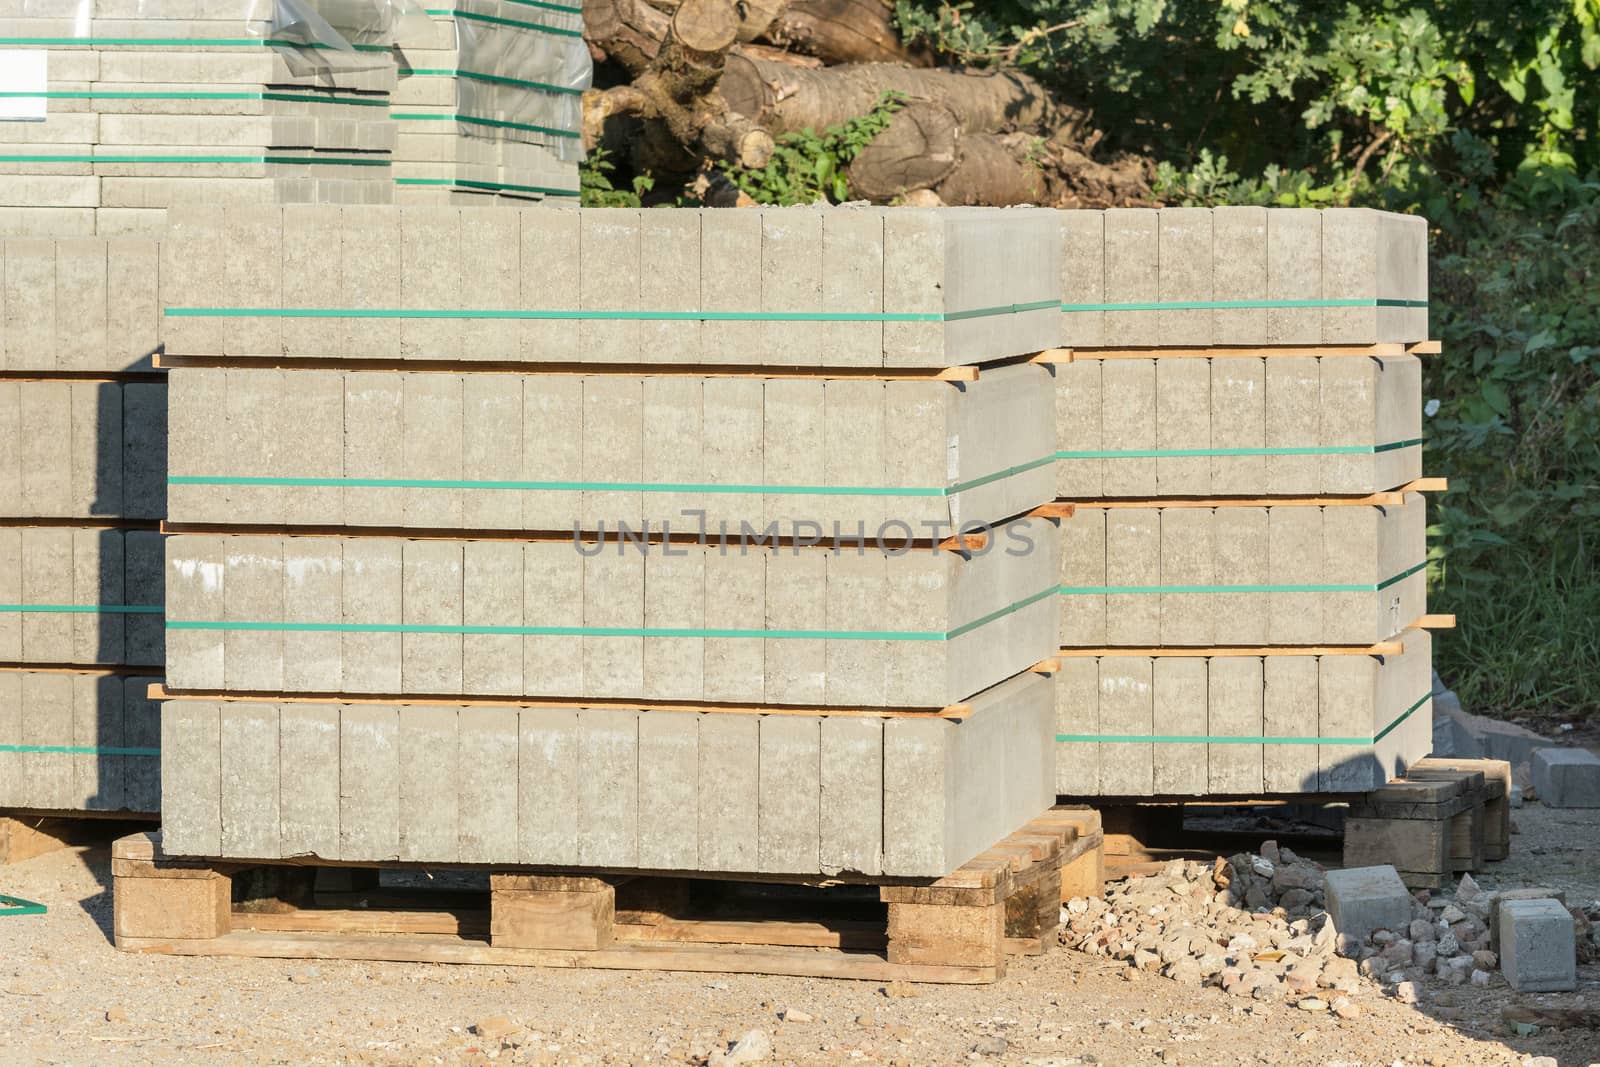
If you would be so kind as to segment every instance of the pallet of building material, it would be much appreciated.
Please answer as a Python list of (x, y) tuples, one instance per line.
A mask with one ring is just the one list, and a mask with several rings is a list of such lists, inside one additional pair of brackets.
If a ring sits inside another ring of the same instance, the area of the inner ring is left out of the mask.
[(1062, 212), (1062, 312), (1059, 344), (1069, 348), (1353, 344), (1426, 340), (1428, 319), (1427, 224), (1423, 218), (1358, 208), (1312, 209), (1232, 207), (1214, 208), (1121, 209)]
[(809, 875), (928, 876), (951, 870), (1050, 805), (1054, 797), (1048, 736), (1053, 693), (1048, 675), (1026, 673), (977, 695), (961, 717), (885, 714), (873, 708), (796, 709), (679, 705), (393, 702), (198, 699), (176, 696), (163, 704), (163, 819), (169, 847), (176, 853), (234, 859), (315, 857), (329, 861), (565, 865), (609, 868)]
[[(159, 260), (157, 243), (149, 239), (73, 237), (60, 239), (7, 237), (0, 242), (0, 373), (68, 371), (150, 371), (159, 323), (157, 272)], [(152, 399), (149, 393), (137, 391), (131, 395), (137, 404)], [(0, 472), (7, 462), (0, 457)]]
[[(942, 540), (964, 525), (979, 526), (1030, 511), (1051, 499), (1048, 370), (1027, 363), (985, 371), (978, 381), (526, 374), (176, 367), (171, 372), (172, 523), (552, 531), (597, 530), (741, 536), (830, 537), (860, 533), (869, 538)], [(381, 351), (383, 336), (349, 338)]]
[(112, 666), (160, 666), (164, 659), (162, 612), (162, 538), (157, 530), (110, 527), (26, 526), (0, 525), (0, 664)]
[[(52, 77), (40, 97), (46, 102), (46, 121), (35, 125), (47, 129), (52, 123), (69, 123), (67, 116), (163, 116), (169, 118), (234, 117), (255, 116), (282, 119), (301, 117), (316, 119), (387, 119), (388, 93), (350, 90), (334, 86), (304, 85), (276, 85), (260, 82), (105, 81), (101, 80), (68, 81)], [(95, 121), (96, 134), (101, 124)]]
[(83, 811), (148, 813), (160, 810), (159, 707), (146, 695), (153, 678), (91, 670), (55, 669), (46, 671), (9, 668), (0, 669), (0, 811), (68, 812)]
[(286, 89), (391, 94), (398, 86), (398, 66), (388, 53), (362, 52), (359, 64), (321, 68), (291, 47), (245, 45), (230, 51), (191, 42), (143, 45), (133, 42), (114, 44), (96, 42), (95, 50), (58, 50), (58, 46), (50, 46), (48, 73), (50, 81), (120, 84), (176, 84), (190, 86), (219, 83), (264, 91)]
[[(346, 357), (351, 321), (397, 338), (389, 359), (894, 367), (938, 367), (976, 363), (1039, 351), (1053, 341), (1059, 282), (1055, 215), (1045, 209), (767, 208), (738, 211), (663, 209), (520, 210), (515, 228), (501, 211), (485, 222), (454, 208), (346, 209), (338, 224), (342, 249), (332, 248), (329, 216), (312, 210), (236, 210), (196, 205), (176, 213), (163, 247), (163, 338), (170, 353), (185, 356)], [(317, 272), (294, 269), (309, 256)]]
[(1455, 759), (1430, 756), (1411, 765), (1407, 771), (1407, 779), (1422, 780), (1436, 777), (1451, 778), (1463, 773), (1481, 773), (1484, 777), (1484, 814), (1482, 822), (1483, 858), (1491, 862), (1504, 860), (1509, 856), (1511, 825), (1509, 792), (1512, 784), (1511, 763), (1505, 760), (1483, 759)]
[(188, 534), (167, 538), (169, 681), (175, 688), (198, 691), (571, 697), (936, 708), (952, 704), (1052, 656), (1057, 527), (1050, 519), (1020, 519), (996, 528), (984, 552), (825, 545), (595, 541), (580, 538), (465, 540), (316, 536)]
[[(36, 519), (160, 519), (166, 512), (166, 386), (162, 381), (19, 380), (0, 377), (0, 516)], [(91, 314), (98, 308), (77, 306), (86, 335), (62, 340), (84, 342), (78, 351), (57, 352), (58, 358), (93, 362), (105, 352), (105, 341), (93, 337)]]
[[(533, 874), (495, 871), (485, 887), (452, 894), (382, 886), (377, 871), (357, 870), (363, 905), (355, 911), (348, 893), (318, 892), (316, 878), (327, 869), (270, 868), (266, 879), (242, 865), (174, 857), (159, 832), (123, 838), (114, 845), (114, 938), (120, 950), (172, 954), (377, 959), (633, 970), (676, 970), (961, 983), (993, 982), (1004, 974), (1007, 953), (1048, 951), (1059, 923), (1061, 856), (1079, 841), (1072, 826), (1045, 814), (938, 879), (808, 887), (779, 883), (751, 884), (711, 877), (641, 877), (589, 871)], [(263, 906), (242, 887), (240, 905), (232, 903), (236, 885), (271, 884), (276, 895)]]
[(1366, 654), (1353, 649), (1105, 650), (1083, 654), (1063, 651), (1057, 683), (1056, 789), (1062, 796), (1248, 796), (1358, 792), (1377, 788), (1431, 749), (1431, 639), (1425, 630), (1406, 630), (1395, 650)]
[(1227, 496), (1365, 494), (1389, 490), (1421, 477), (1422, 422), (1421, 367), (1418, 356), (1317, 356), (1314, 346), (1301, 355), (1268, 357), (1250, 352), (1213, 358), (1098, 358), (1082, 353), (1056, 368), (1057, 496), (1069, 500), (1166, 496)]
[(1426, 610), (1426, 527), (1424, 494), (1406, 491), (1397, 507), (1326, 498), (1325, 502), (1271, 504), (1269, 499), (1234, 505), (1224, 500), (1127, 502), (1105, 507), (1078, 507), (1062, 522), (1061, 647), (1156, 646), (1368, 645), (1388, 639), (1423, 616)]
[(1392, 781), (1352, 801), (1345, 821), (1343, 862), (1346, 868), (1393, 864), (1409, 888), (1440, 888), (1451, 883), (1453, 874), (1479, 869), (1484, 861), (1484, 834), (1485, 778), (1480, 770), (1447, 770), (1435, 768), (1432, 777)]

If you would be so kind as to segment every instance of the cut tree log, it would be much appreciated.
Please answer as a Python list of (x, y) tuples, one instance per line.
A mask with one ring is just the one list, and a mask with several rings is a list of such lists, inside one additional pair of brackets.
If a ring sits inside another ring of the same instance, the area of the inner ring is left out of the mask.
[(932, 187), (947, 205), (1008, 206), (1022, 204), (1048, 204), (1051, 199), (1041, 157), (1033, 151), (1038, 139), (1024, 134), (1000, 135), (977, 132), (960, 138), (956, 165), (949, 174)]
[(847, 175), (852, 195), (883, 203), (913, 190), (933, 188), (956, 168), (960, 125), (954, 111), (939, 103), (915, 103), (896, 113), (887, 127), (865, 146), (849, 166)]
[(719, 88), (730, 110), (750, 118), (774, 135), (810, 128), (819, 130), (867, 114), (887, 91), (896, 91), (915, 101), (937, 101), (954, 112), (963, 130), (978, 132), (1021, 130), (1041, 132), (1062, 124), (1061, 109), (1034, 79), (1014, 71), (974, 72), (951, 69), (916, 69), (887, 64), (848, 64), (808, 70), (731, 53), (724, 69)]
[(791, 0), (765, 35), (773, 44), (822, 59), (825, 63), (901, 63), (912, 66), (931, 67), (934, 62), (932, 52), (926, 48), (905, 46), (893, 21), (893, 5), (885, 0)]

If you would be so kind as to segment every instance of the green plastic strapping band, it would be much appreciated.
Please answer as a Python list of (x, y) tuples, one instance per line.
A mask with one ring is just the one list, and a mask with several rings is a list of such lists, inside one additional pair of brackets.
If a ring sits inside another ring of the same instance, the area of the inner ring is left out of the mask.
[(542, 133), (552, 136), (575, 139), (579, 136), (578, 132), (568, 129), (502, 120), (490, 119), (460, 113), (444, 114), (391, 113), (389, 117), (395, 121), (452, 121), (494, 128), (512, 129)]
[(418, 479), (393, 478), (240, 476), (174, 475), (167, 478), (169, 485), (441, 489), (532, 491), (572, 491), (722, 494), (809, 495), (839, 497), (946, 497), (1023, 473), (1054, 461), (1048, 457), (942, 488), (678, 483)]
[[(2, 37), (0, 46), (45, 47), (81, 47), (87, 49), (110, 47), (134, 47), (154, 49), (170, 47), (226, 48), (242, 47), (251, 48), (256, 47), (344, 51), (322, 43), (304, 43), (254, 38), (121, 38), (99, 37)], [(356, 44), (351, 46), (356, 51), (372, 53), (386, 53), (392, 50), (387, 46)]]
[(44, 914), (48, 911), (45, 905), (6, 895), (0, 895), (0, 917), (15, 917)]
[(1195, 593), (1368, 593), (1381, 591), (1425, 569), (1427, 565), (1424, 561), (1376, 584), (1292, 584), (1198, 585), (1104, 586), (1058, 586), (1058, 592), (1063, 595), (1184, 594)]
[(519, 5), (554, 11), (562, 13), (581, 15), (582, 11), (581, 6), (564, 5), (543, 0), (507, 0), (507, 2)]
[(425, 13), (430, 16), (461, 19), (563, 36), (582, 38), (582, 31), (549, 26), (544, 24), (527, 22), (469, 12), (457, 9), (425, 9)]
[(435, 68), (407, 68), (401, 72), (408, 76), (443, 76), (519, 88), (526, 88), (551, 93), (581, 96), (585, 90), (540, 82), (513, 78), (468, 70)]
[(0, 753), (30, 753), (84, 755), (114, 755), (125, 756), (158, 757), (161, 753), (159, 748), (149, 747), (87, 746), (55, 745), (14, 745), (0, 744)]
[(1015, 314), (1039, 309), (1054, 302), (1039, 304), (1014, 304), (956, 312), (812, 312), (627, 311), (523, 309), (397, 309), (168, 307), (163, 310), (166, 317), (239, 318), (345, 318), (533, 320), (826, 322), (940, 322)]
[(52, 604), (0, 604), (0, 613), (53, 613), (76, 614), (161, 614), (164, 610), (162, 606), (136, 605), (74, 605)]
[(451, 186), (494, 191), (513, 191), (535, 193), (551, 196), (562, 196), (575, 197), (581, 195), (579, 190), (530, 186), (516, 184), (487, 182), (462, 179), (400, 178), (394, 178), (395, 183), (399, 185), (430, 186)]
[(1381, 298), (1337, 298), (1332, 299), (1225, 300), (1199, 301), (1149, 301), (1110, 303), (1060, 304), (1060, 310), (1064, 313), (1110, 311), (1208, 310), (1310, 308), (1427, 308), (1429, 301)]
[(1058, 734), (1055, 740), (1060, 743), (1087, 743), (1202, 744), (1370, 746), (1380, 742), (1405, 721), (1432, 697), (1430, 692), (1414, 703), (1381, 731), (1369, 737), (1307, 737), (1261, 736), (1164, 735)]
[(950, 631), (876, 631), (716, 628), (448, 625), (389, 623), (338, 623), (167, 620), (167, 630), (426, 634), (516, 636), (639, 637), (793, 640), (844, 640), (940, 642), (952, 640), (1049, 597), (1054, 590), (1047, 589)]
[(1418, 438), (1367, 446), (1357, 445), (1270, 447), (1198, 449), (1159, 449), (1058, 451), (1054, 458), (1066, 460), (1091, 459), (1258, 456), (1330, 455), (1339, 454), (1379, 454), (1424, 444), (1424, 439)]

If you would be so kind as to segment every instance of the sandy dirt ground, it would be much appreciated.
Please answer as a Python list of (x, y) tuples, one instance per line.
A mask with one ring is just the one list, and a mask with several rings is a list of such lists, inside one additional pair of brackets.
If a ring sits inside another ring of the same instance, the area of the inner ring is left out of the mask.
[[(1584, 1065), (1600, 1061), (1600, 1030), (1548, 1028), (1527, 1036), (1509, 1036), (1499, 1014), (1507, 1003), (1600, 1005), (1600, 964), (1580, 967), (1580, 993), (1518, 997), (1497, 977), (1494, 986), (1441, 989), (1429, 1003), (1404, 1006), (1366, 982), (1356, 999), (1362, 1016), (1346, 1021), (1279, 1003), (1255, 1002), (1145, 974), (1125, 978), (1123, 965), (1058, 948), (1043, 957), (1013, 959), (1006, 979), (989, 987), (913, 986), (768, 977), (149, 956), (118, 953), (110, 944), (111, 903), (108, 849), (102, 846), (59, 851), (0, 869), (0, 892), (48, 904), (46, 915), (0, 918), (0, 1064), (373, 1064), (698, 1064), (755, 1030), (771, 1043), (765, 1062), (805, 1064), (1157, 1064), (1392, 1065), (1493, 1064)], [(1600, 898), (1600, 811), (1554, 811), (1531, 805), (1517, 811), (1513, 856), (1478, 879), (1488, 888), (1552, 884), (1576, 904)], [(474, 1032), (487, 1019), (494, 1038)]]

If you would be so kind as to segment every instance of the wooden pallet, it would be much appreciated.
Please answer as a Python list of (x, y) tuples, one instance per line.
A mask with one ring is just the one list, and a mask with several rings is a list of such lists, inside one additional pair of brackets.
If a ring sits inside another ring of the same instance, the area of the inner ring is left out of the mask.
[[(113, 852), (115, 945), (121, 950), (162, 954), (368, 960), (743, 973), (949, 983), (987, 983), (1003, 977), (1007, 953), (1043, 953), (1056, 938), (1066, 856), (1076, 880), (1098, 867), (1098, 830), (1079, 838), (1083, 814), (1048, 812), (943, 878), (910, 884), (804, 886), (772, 882), (748, 883), (685, 875), (657, 876), (587, 872), (489, 872), (488, 888), (447, 893), (379, 887), (374, 870), (217, 862), (166, 856), (157, 832), (117, 840)], [(279, 884), (270, 899), (251, 898), (247, 888), (264, 874)], [(335, 890), (312, 887), (307, 877), (345, 879)]]
[(1424, 760), (1412, 765), (1404, 779), (1390, 783), (1353, 801), (1345, 824), (1344, 865), (1348, 867), (1392, 864), (1409, 888), (1442, 888), (1463, 872), (1479, 870), (1486, 861), (1504, 859), (1509, 851), (1509, 763), (1491, 760)]
[(50, 852), (80, 844), (105, 843), (112, 835), (111, 831), (124, 832), (127, 828), (126, 823), (154, 821), (154, 816), (122, 811), (108, 812), (8, 811), (0, 814), (0, 866), (22, 862)]

